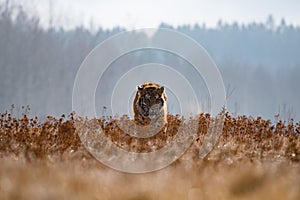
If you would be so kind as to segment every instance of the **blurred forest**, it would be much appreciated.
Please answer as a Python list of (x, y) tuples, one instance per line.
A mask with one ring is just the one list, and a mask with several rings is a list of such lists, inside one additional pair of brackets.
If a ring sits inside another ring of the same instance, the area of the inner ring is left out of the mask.
[[(291, 117), (300, 120), (300, 92), (299, 88), (300, 66), (300, 26), (289, 25), (283, 18), (280, 25), (275, 25), (273, 17), (269, 16), (264, 23), (255, 22), (248, 24), (228, 24), (220, 20), (215, 28), (207, 28), (205, 24), (187, 25), (176, 27), (161, 23), (160, 27), (174, 29), (190, 36), (205, 47), (218, 66), (223, 76), (228, 95), (228, 110), (235, 115), (243, 115), (262, 116), (269, 119), (274, 120), (274, 115), (279, 114), (278, 118), (288, 121)], [(0, 112), (10, 108), (10, 104), (16, 104), (14, 114), (19, 115), (21, 105), (29, 105), (31, 109), (31, 114), (40, 116), (51, 115), (57, 116), (63, 113), (71, 113), (72, 105), (72, 89), (77, 70), (84, 59), (95, 46), (108, 37), (125, 30), (119, 27), (108, 30), (99, 28), (96, 32), (82, 26), (69, 30), (51, 25), (50, 21), (48, 29), (42, 26), (38, 16), (31, 16), (20, 5), (12, 4), (7, 1), (0, 4)], [(142, 61), (139, 56), (133, 55), (136, 61), (131, 60), (129, 64), (139, 64), (150, 60), (159, 55), (151, 52)], [(163, 56), (155, 59), (164, 60)]]

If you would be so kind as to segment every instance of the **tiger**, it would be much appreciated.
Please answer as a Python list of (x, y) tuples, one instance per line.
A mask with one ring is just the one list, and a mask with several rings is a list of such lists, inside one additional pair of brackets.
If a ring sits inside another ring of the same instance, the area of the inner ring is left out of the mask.
[(136, 87), (137, 89), (133, 103), (134, 119), (135, 123), (142, 126), (151, 125), (157, 126), (157, 124), (164, 126), (166, 132), (167, 116), (167, 96), (164, 87), (157, 84), (153, 82), (146, 82), (141, 85)]

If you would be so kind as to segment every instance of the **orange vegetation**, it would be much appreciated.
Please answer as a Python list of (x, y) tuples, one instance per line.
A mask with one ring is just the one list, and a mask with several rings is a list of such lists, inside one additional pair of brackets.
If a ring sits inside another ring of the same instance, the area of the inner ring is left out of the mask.
[[(118, 172), (106, 167), (97, 161), (85, 150), (75, 129), (74, 124), (76, 120), (73, 113), (67, 116), (63, 115), (59, 118), (50, 117), (44, 122), (39, 122), (38, 117), (30, 118), (25, 115), (18, 119), (13, 117), (10, 113), (6, 112), (0, 115), (0, 199), (120, 199), (244, 199), (300, 199), (300, 125), (291, 121), (287, 124), (281, 121), (274, 124), (269, 120), (265, 120), (260, 117), (255, 118), (243, 116), (235, 117), (226, 114), (223, 130), (215, 147), (204, 159), (200, 159), (198, 155), (201, 144), (209, 126), (210, 114), (200, 114), (198, 131), (193, 144), (180, 159), (167, 168), (154, 172), (137, 175)], [(147, 139), (134, 138), (123, 132), (117, 125), (117, 119), (97, 119), (105, 132), (106, 136), (117, 145), (129, 151), (144, 152), (153, 151), (160, 148), (175, 136), (182, 119), (178, 116), (169, 115), (167, 135), (160, 133)]]

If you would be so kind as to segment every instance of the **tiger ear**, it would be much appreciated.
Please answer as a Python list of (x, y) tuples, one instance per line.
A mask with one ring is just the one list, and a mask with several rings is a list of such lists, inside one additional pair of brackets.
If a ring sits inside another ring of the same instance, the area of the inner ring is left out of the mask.
[(142, 91), (143, 89), (143, 88), (139, 86), (137, 87), (138, 91)]
[(163, 86), (159, 88), (159, 92), (162, 94), (164, 91), (164, 87)]

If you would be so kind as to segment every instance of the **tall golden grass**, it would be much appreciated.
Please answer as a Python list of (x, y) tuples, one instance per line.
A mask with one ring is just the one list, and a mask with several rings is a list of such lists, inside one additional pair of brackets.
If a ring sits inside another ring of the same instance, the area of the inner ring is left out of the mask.
[[(106, 167), (94, 159), (84, 148), (76, 132), (74, 125), (76, 119), (73, 113), (56, 118), (49, 116), (46, 121), (40, 123), (37, 117), (29, 118), (25, 113), (19, 118), (14, 118), (10, 112), (1, 113), (0, 121), (0, 199), (296, 199), (300, 199), (300, 125), (292, 120), (288, 123), (279, 121), (274, 124), (269, 120), (265, 120), (260, 117), (255, 118), (243, 116), (235, 117), (226, 114), (223, 130), (218, 142), (214, 148), (205, 159), (200, 159), (198, 155), (201, 144), (208, 129), (211, 116), (203, 113), (199, 114), (199, 125), (195, 141), (182, 157), (165, 169), (145, 174), (129, 174), (118, 172)], [(151, 138), (145, 139), (134, 138), (123, 132), (117, 125), (117, 119), (97, 119), (109, 139), (119, 146), (128, 151), (143, 152), (155, 151), (163, 146), (175, 136), (182, 119), (178, 116), (168, 115), (168, 129), (166, 134), (159, 133)]]

